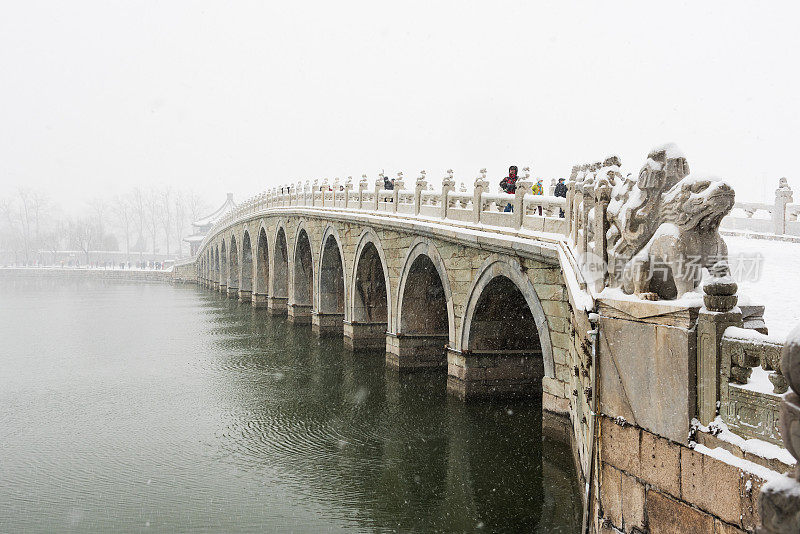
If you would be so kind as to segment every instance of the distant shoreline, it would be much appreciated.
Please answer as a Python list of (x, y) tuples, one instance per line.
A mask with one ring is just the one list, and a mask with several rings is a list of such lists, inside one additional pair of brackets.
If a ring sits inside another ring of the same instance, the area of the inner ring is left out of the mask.
[(0, 279), (42, 278), (47, 279), (99, 280), (142, 282), (173, 282), (173, 270), (110, 269), (94, 268), (29, 267), (0, 267)]

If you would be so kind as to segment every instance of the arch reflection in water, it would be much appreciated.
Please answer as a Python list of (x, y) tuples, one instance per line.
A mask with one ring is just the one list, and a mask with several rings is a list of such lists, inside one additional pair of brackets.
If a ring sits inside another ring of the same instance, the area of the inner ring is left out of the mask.
[[(385, 369), (379, 350), (373, 355), (345, 350), (340, 339), (309, 337), (308, 332), (231, 305), (230, 313), (241, 319), (230, 326), (237, 334), (226, 343), (226, 350), (239, 349), (247, 362), (237, 362), (236, 367), (262, 366), (269, 401), (251, 404), (253, 385), (248, 379), (233, 387), (241, 394), (241, 411), (249, 417), (231, 423), (239, 429), (224, 432), (230, 439), (226, 446), (248, 465), (257, 466), (266, 461), (281, 466), (283, 478), (302, 488), (307, 499), (330, 499), (347, 504), (358, 521), (384, 528), (425, 531), (451, 531), (576, 532), (580, 521), (580, 505), (570, 443), (542, 435), (542, 414), (540, 402), (488, 403), (465, 404), (446, 395), (446, 377), (440, 374), (401, 374)], [(263, 360), (252, 356), (253, 351), (270, 355)]]
[(339, 337), (318, 337), (258, 308), (191, 287), (77, 284), (57, 286), (27, 282), (24, 286), (1, 288), (0, 334), (7, 345), (0, 362), (11, 379), (0, 391), (5, 439), (0, 502), (9, 503), (0, 516), (0, 531), (124, 531), (150, 528), (157, 531), (388, 531), (576, 532), (580, 519), (580, 499), (569, 445), (542, 436), (539, 404), (463, 404), (445, 394), (445, 377), (440, 374), (400, 375), (385, 369), (382, 352), (350, 353)]

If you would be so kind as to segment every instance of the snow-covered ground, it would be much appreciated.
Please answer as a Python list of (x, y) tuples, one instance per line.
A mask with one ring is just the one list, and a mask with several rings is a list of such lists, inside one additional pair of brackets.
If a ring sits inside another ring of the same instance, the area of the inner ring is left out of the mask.
[(783, 337), (800, 322), (800, 243), (785, 242), (734, 236), (725, 236), (725, 240), (728, 245), (731, 263), (738, 285), (741, 300), (766, 306), (765, 321), (771, 335)]

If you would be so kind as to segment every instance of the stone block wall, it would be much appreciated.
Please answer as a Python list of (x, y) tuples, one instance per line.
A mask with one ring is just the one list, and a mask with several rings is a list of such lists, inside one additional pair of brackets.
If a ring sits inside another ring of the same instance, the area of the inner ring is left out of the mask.
[(760, 523), (758, 504), (759, 490), (766, 481), (753, 471), (723, 461), (635, 426), (619, 424), (607, 416), (601, 416), (600, 424), (598, 485), (601, 497), (597, 507), (597, 532), (649, 533), (738, 534), (753, 531)]
[(193, 283), (198, 280), (198, 268), (196, 263), (192, 262), (192, 263), (174, 265), (172, 273), (172, 278), (174, 282)]

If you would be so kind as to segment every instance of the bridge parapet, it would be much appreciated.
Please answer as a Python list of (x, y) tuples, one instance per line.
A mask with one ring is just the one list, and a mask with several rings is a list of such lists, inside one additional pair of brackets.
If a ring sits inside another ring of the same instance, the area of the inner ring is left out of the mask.
[[(395, 181), (396, 189), (383, 189), (383, 180), (378, 180), (374, 189), (368, 189), (365, 179), (360, 184), (358, 190), (338, 184), (336, 189), (326, 183), (313, 185), (308, 183), (290, 184), (273, 188), (247, 199), (217, 222), (207, 236), (212, 236), (222, 228), (229, 226), (236, 220), (273, 208), (299, 207), (334, 210), (344, 209), (378, 213), (394, 213), (408, 215), (418, 215), (425, 218), (469, 222), (500, 228), (518, 229), (522, 227), (563, 236), (567, 235), (567, 221), (558, 214), (566, 208), (566, 198), (525, 193), (521, 198), (513, 195), (489, 193), (485, 186), (476, 188), (472, 191), (455, 191), (452, 183), (452, 174), (444, 179), (440, 192), (435, 192), (418, 186), (413, 190), (404, 189), (404, 181)], [(515, 216), (514, 212), (523, 213), (523, 217)], [(513, 207), (506, 211), (507, 206)]]

